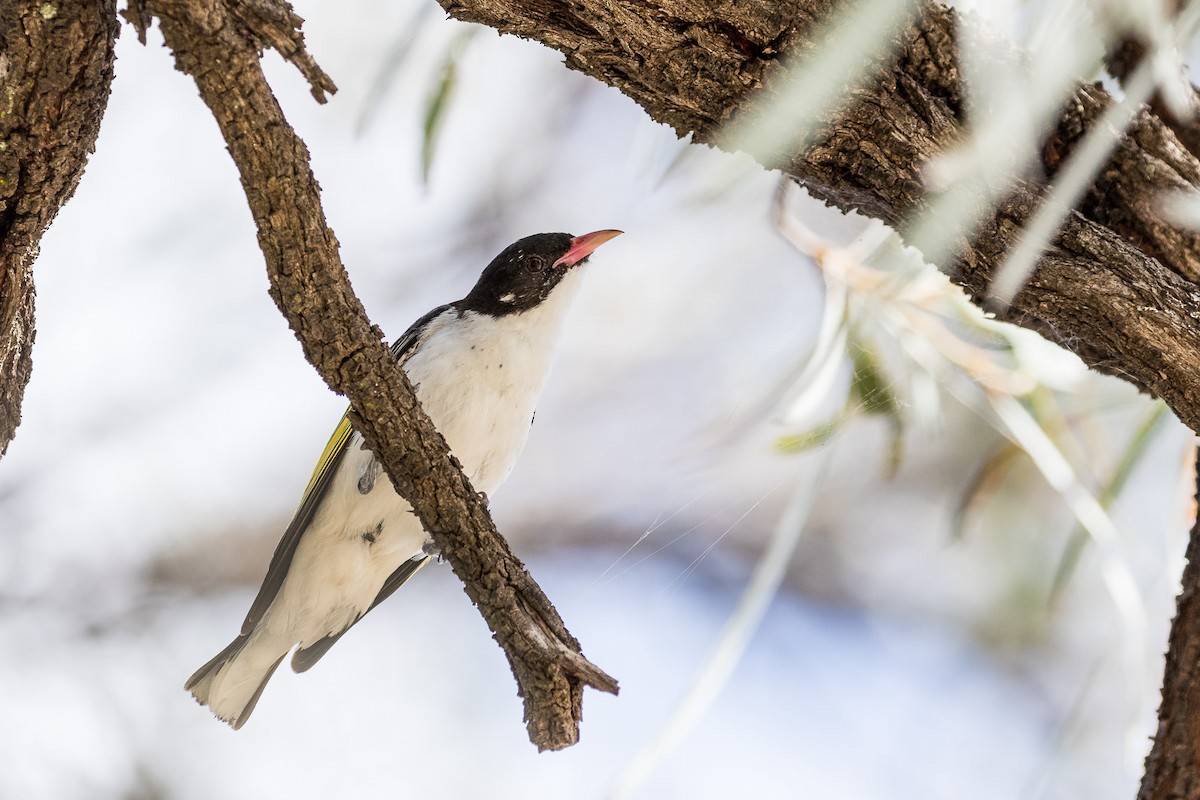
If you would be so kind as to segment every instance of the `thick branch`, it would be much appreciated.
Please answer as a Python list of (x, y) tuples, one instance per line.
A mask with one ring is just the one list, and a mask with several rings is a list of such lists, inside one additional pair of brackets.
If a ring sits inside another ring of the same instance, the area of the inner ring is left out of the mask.
[[(1191, 529), (1176, 616), (1171, 627), (1157, 733), (1147, 761), (1138, 800), (1173, 800), (1200, 796), (1200, 516)], [(1200, 461), (1196, 461), (1196, 502), (1200, 504)]]
[[(481, 496), (476, 494), (417, 400), (412, 388), (352, 290), (338, 252), (338, 244), (325, 219), (306, 148), (288, 124), (259, 66), (259, 47), (285, 43), (285, 53), (301, 67), (318, 95), (334, 86), (305, 53), (296, 17), (284, 2), (254, 0), (253, 7), (216, 0), (148, 0), (138, 9), (158, 17), (166, 44), (173, 51), (178, 69), (194, 77), (202, 98), (214, 115), (238, 168), (266, 260), (272, 296), (295, 332), (307, 357), (331, 388), (348, 397), (356, 416), (356, 423), (401, 495), (409, 501), (504, 649), (519, 685), (531, 740), (542, 749), (558, 749), (578, 741), (583, 685), (615, 693), (616, 682), (585, 659), (549, 601), (495, 529)], [(135, 24), (145, 25), (147, 17), (133, 14)]]
[(20, 421), (21, 402), (32, 368), (31, 354), (35, 330), (32, 267), (41, 237), (63, 204), (73, 195), (95, 141), (108, 99), (113, 76), (114, 48), (118, 27), (114, 0), (59, 0), (43, 3), (5, 3), (0, 6), (0, 86), (0, 189), (0, 456), (5, 452)]
[[(1200, 294), (1192, 280), (1200, 275), (1198, 237), (1163, 224), (1153, 204), (1159, 192), (1200, 183), (1200, 164), (1158, 119), (1144, 113), (1103, 172), (1102, 180), (1078, 211), (1069, 217), (1005, 318), (1038, 331), (1081, 356), (1092, 368), (1125, 378), (1152, 395), (1164, 398), (1183, 422), (1200, 432), (1200, 329), (1192, 315)], [(537, 40), (564, 52), (567, 65), (611, 84), (638, 102), (650, 116), (705, 143), (718, 144), (719, 126), (778, 85), (783, 61), (813, 52), (820, 44), (814, 33), (835, 8), (831, 0), (760, 1), (714, 5), (700, 0), (680, 0), (649, 6), (636, 0), (581, 0), (566, 6), (523, 0), (439, 0), (451, 15)], [(897, 57), (878, 67), (870, 84), (853, 92), (851, 107), (821, 122), (811, 148), (788, 156), (764, 159), (764, 166), (785, 170), (815, 196), (843, 210), (854, 210), (900, 227), (928, 207), (929, 197), (920, 177), (925, 164), (963, 138), (962, 87), (958, 69), (956, 14), (926, 1), (919, 6), (916, 22), (897, 36)], [(983, 303), (992, 277), (1045, 193), (1043, 185), (1020, 183), (942, 268)], [(1108, 98), (1096, 87), (1080, 86), (1064, 112), (1057, 149), (1047, 147), (1047, 161), (1061, 160), (1077, 138), (1067, 132), (1087, 130)]]
[[(1160, 92), (1156, 92), (1150, 101), (1151, 112), (1169, 127), (1181, 143), (1194, 155), (1200, 156), (1200, 93), (1193, 87), (1185, 94), (1189, 112), (1182, 118), (1173, 113)], [(1147, 49), (1141, 41), (1133, 36), (1127, 36), (1116, 43), (1108, 55), (1107, 64), (1110, 73), (1124, 83), (1129, 78), (1145, 56)]]

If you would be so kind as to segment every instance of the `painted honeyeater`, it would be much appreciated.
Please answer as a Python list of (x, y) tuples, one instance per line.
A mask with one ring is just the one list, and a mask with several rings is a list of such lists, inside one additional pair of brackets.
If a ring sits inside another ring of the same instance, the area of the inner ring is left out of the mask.
[[(398, 588), (430, 559), (429, 538), (408, 503), (397, 495), (359, 433), (352, 428), (347, 411), (326, 445), (295, 513), (275, 551), (263, 583), (235, 640), (186, 680), (185, 689), (235, 729), (244, 725), (276, 667), (295, 646), (292, 668), (299, 673), (311, 668), (348, 629)], [(597, 247), (621, 233), (612, 229), (577, 236), (551, 232), (519, 239), (490, 262), (470, 292), (460, 300), (434, 309), (417, 320), (391, 348), (412, 384), (419, 399), (477, 491), (490, 496), (510, 473), (525, 443), (550, 366), (563, 320), (579, 289), (582, 265)]]

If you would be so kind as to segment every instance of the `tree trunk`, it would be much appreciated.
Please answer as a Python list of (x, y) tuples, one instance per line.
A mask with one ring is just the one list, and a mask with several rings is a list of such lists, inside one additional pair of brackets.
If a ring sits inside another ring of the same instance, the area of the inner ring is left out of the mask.
[(32, 368), (31, 354), (35, 331), (32, 267), (43, 233), (77, 185), (94, 144), (108, 100), (113, 74), (115, 40), (118, 30), (115, 0), (55, 0), (47, 2), (0, 2), (0, 174), (0, 456), (5, 452), (20, 421), (21, 402)]
[[(1180, 595), (1177, 600), (1177, 613), (1171, 627), (1157, 731), (1146, 765), (1138, 800), (1189, 800), (1200, 797), (1200, 516), (1196, 517), (1190, 535)], [(1200, 505), (1200, 459), (1195, 466), (1196, 489), (1195, 502)]]

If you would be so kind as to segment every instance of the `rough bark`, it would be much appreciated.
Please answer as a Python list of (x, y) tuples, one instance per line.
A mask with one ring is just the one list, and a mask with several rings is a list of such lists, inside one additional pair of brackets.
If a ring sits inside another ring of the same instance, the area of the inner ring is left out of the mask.
[[(1030, 281), (1000, 316), (1035, 330), (1081, 356), (1094, 369), (1122, 377), (1149, 394), (1165, 399), (1182, 421), (1200, 432), (1200, 328), (1191, 314), (1200, 302), (1200, 258), (1195, 235), (1161, 222), (1154, 198), (1162, 191), (1197, 186), (1200, 164), (1159, 118), (1143, 112), (1084, 203), (1065, 220)], [(828, 0), (762, 1), (712, 4), (698, 0), (671, 0), (651, 5), (635, 0), (580, 0), (567, 6), (528, 0), (439, 0), (450, 15), (542, 42), (563, 52), (567, 66), (611, 84), (639, 103), (651, 117), (702, 143), (720, 144), (720, 125), (743, 112), (759, 96), (773, 92), (785, 64), (820, 48), (818, 20), (827, 19), (836, 5)], [(784, 170), (819, 200), (883, 220), (901, 229), (927, 206), (931, 198), (921, 179), (923, 165), (960, 139), (964, 130), (963, 88), (957, 66), (957, 16), (950, 10), (930, 2), (920, 2), (912, 25), (898, 35), (896, 55), (877, 67), (871, 83), (850, 93), (850, 107), (822, 121), (811, 147), (799, 153), (756, 154), (764, 166)], [(1011, 191), (952, 258), (938, 265), (983, 304), (993, 275), (1046, 193), (1044, 185), (1028, 180), (1014, 182)], [(1109, 99), (1099, 88), (1082, 84), (1064, 109), (1062, 121), (1045, 150), (1046, 170), (1051, 175)]]
[[(1165, 123), (1173, 131), (1180, 142), (1194, 155), (1200, 156), (1200, 94), (1193, 88), (1187, 95), (1187, 113), (1181, 116), (1174, 114), (1161, 94), (1156, 92), (1149, 102), (1151, 112)], [(1107, 60), (1108, 71), (1116, 78), (1124, 83), (1132, 74), (1145, 55), (1146, 47), (1141, 40), (1133, 36), (1128, 36), (1118, 41), (1111, 51)], [(1178, 13), (1176, 8), (1172, 13)]]
[[(1164, 192), (1186, 192), (1200, 184), (1200, 162), (1181, 144), (1174, 130), (1153, 114), (1141, 113), (1127, 135), (1118, 142), (1112, 163), (1097, 175), (1080, 205), (1080, 211), (1085, 217), (1121, 234), (1128, 241), (1169, 268), (1192, 281), (1200, 280), (1200, 233), (1172, 225), (1157, 209)], [(1073, 148), (1098, 121), (1112, 103), (1111, 97), (1097, 86), (1080, 87), (1046, 143), (1044, 163), (1049, 175), (1053, 176)]]
[(578, 740), (583, 686), (616, 693), (617, 682), (586, 660), (554, 608), (496, 530), (481, 495), (476, 494), (417, 400), (412, 388), (352, 290), (338, 252), (338, 242), (326, 222), (306, 147), (288, 124), (259, 66), (260, 48), (276, 47), (303, 71), (319, 101), (336, 87), (305, 52), (297, 16), (279, 0), (149, 0), (131, 6), (128, 15), (143, 34), (151, 16), (156, 17), (179, 70), (192, 76), (222, 132), (239, 171), (265, 257), (272, 296), (301, 343), (305, 355), (332, 389), (347, 396), (355, 413), (355, 422), (401, 495), (409, 501), (489, 625), (508, 658), (525, 704), (525, 717), (531, 740), (541, 749), (562, 749)]
[(99, 130), (113, 78), (114, 47), (118, 29), (115, 0), (54, 0), (50, 2), (0, 3), (0, 279), (0, 456), (5, 452), (20, 421), (21, 401), (32, 370), (32, 347), (35, 335), (33, 266), (41, 236), (77, 186)]
[[(1191, 528), (1176, 615), (1171, 627), (1157, 733), (1147, 761), (1138, 800), (1189, 800), (1200, 796), (1200, 515)], [(1200, 459), (1196, 464), (1196, 503), (1200, 505)]]

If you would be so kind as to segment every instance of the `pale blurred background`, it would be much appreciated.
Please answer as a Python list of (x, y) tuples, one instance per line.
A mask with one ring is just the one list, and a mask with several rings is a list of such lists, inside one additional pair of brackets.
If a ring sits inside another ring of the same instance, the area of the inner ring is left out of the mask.
[[(508, 665), (447, 567), (428, 568), (345, 638), (310, 674), (276, 673), (247, 728), (234, 734), (182, 691), (183, 679), (234, 636), (315, 460), (344, 406), (317, 378), (267, 294), (264, 268), (237, 175), (209, 114), (153, 31), (147, 48), (122, 31), (113, 97), (84, 180), (45, 238), (37, 265), (39, 331), (22, 425), (0, 472), (0, 798), (557, 797), (1132, 798), (1149, 741), (1189, 513), (1189, 431), (1123, 383), (1088, 375), (1079, 362), (1025, 340), (1021, 373), (1054, 380), (1016, 399), (1074, 465), (1078, 481), (1107, 505), (1119, 540), (1102, 558), (1028, 456), (1006, 443), (1000, 424), (895, 353), (886, 332), (868, 331), (878, 372), (833, 351), (816, 412), (799, 420), (789, 379), (815, 352), (828, 290), (819, 266), (778, 230), (771, 214), (778, 180), (746, 160), (683, 144), (616, 91), (562, 68), (559, 55), (535, 44), (454, 23), (415, 0), (350, 4), (298, 2), (310, 51), (340, 87), (328, 106), (314, 104), (300, 76), (272, 53), (265, 63), (286, 113), (306, 142), (355, 289), (391, 339), (430, 307), (464, 295), (488, 259), (514, 239), (540, 231), (626, 230), (594, 257), (522, 461), (492, 503), (496, 518), (594, 661), (622, 682), (619, 698), (587, 692), (581, 743), (562, 753), (538, 754), (528, 742)], [(702, 671), (782, 515), (816, 491), (780, 589), (711, 703), (692, 702), (667, 746), (655, 747)], [(865, 226), (793, 193), (788, 215), (833, 245), (852, 246)], [(422, 179), (423, 120), (451, 52), (455, 69), (426, 183)], [(1104, 575), (1114, 556), (1139, 598), (1122, 606)], [(876, 267), (911, 276), (911, 258), (885, 243)], [(850, 385), (881, 378), (888, 408), (872, 407)], [(1074, 569), (1061, 568), (1072, 538), (1084, 542)], [(902, 426), (898, 468), (889, 468), (895, 426)], [(928, 271), (922, 280), (940, 297), (946, 285)]]

